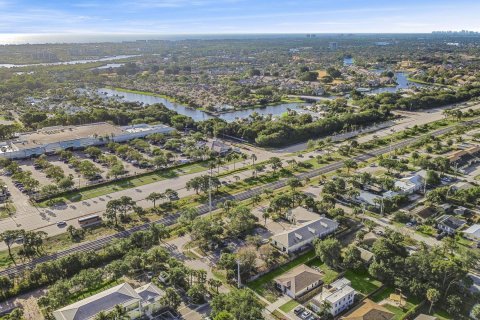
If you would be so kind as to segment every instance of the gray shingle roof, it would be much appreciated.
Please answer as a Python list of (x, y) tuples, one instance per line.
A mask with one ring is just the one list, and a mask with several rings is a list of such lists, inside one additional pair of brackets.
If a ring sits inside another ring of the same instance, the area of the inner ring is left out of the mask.
[(111, 310), (118, 305), (124, 306), (139, 302), (143, 299), (141, 297), (129, 284), (124, 283), (77, 302), (53, 312), (53, 314), (57, 320), (85, 320), (92, 319), (94, 316), (102, 311), (107, 311)]
[(309, 286), (319, 281), (323, 283), (322, 280), (323, 274), (305, 265), (301, 265), (274, 279), (276, 282), (282, 285), (290, 288), (290, 291), (296, 294), (300, 292)]
[(291, 247), (298, 243), (303, 242), (308, 239), (317, 238), (323, 235), (330, 233), (338, 227), (338, 223), (335, 221), (324, 217), (318, 219), (310, 221), (299, 226), (283, 232), (272, 237), (272, 239), (285, 246), (286, 247)]

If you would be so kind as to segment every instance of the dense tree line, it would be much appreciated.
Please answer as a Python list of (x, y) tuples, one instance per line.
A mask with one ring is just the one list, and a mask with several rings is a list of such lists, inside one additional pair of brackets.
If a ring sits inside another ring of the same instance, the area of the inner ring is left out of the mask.
[(356, 101), (362, 108), (369, 109), (376, 109), (382, 107), (386, 107), (390, 109), (414, 110), (435, 108), (456, 103), (464, 102), (474, 98), (480, 97), (480, 88), (476, 87), (466, 87), (455, 90), (449, 89), (445, 89), (438, 91), (428, 91), (408, 96), (404, 96), (400, 93), (384, 93), (376, 95), (372, 95), (364, 96), (360, 99)]
[[(115, 260), (123, 259), (130, 252), (136, 250), (147, 250), (158, 244), (161, 238), (161, 234), (158, 230), (158, 226), (153, 226), (147, 231), (142, 231), (134, 233), (130, 237), (113, 241), (101, 251), (81, 252), (75, 253), (52, 261), (41, 263), (30, 269), (27, 269), (13, 278), (4, 277), (0, 277), (0, 291), (4, 299), (42, 287), (56, 283), (58, 280), (71, 278), (82, 270), (101, 267)], [(37, 250), (35, 246), (32, 246), (33, 250)]]
[(48, 117), (48, 113), (44, 111), (28, 110), (20, 117), (25, 126), (32, 128), (61, 125), (79, 125), (107, 121), (117, 125), (125, 125), (144, 122), (147, 123), (159, 122), (182, 130), (187, 127), (193, 128), (193, 120), (189, 117), (180, 115), (174, 111), (170, 110), (161, 104), (150, 105), (146, 107), (142, 107), (138, 104), (132, 103), (122, 103), (116, 108), (92, 107), (74, 114), (70, 114), (59, 112), (55, 113), (52, 117)]
[(465, 308), (463, 304), (471, 294), (468, 290), (472, 280), (468, 277), (468, 270), (477, 266), (480, 260), (478, 254), (459, 248), (453, 248), (449, 242), (445, 243), (443, 247), (430, 248), (423, 244), (417, 252), (409, 254), (404, 244), (405, 237), (397, 232), (387, 230), (384, 237), (377, 240), (372, 248), (375, 258), (369, 268), (370, 274), (385, 283), (401, 289), (404, 294), (424, 299), (432, 295), (432, 290), (436, 291), (438, 300), (450, 314), (460, 314)]
[(373, 110), (368, 110), (363, 112), (353, 113), (345, 113), (320, 119), (314, 121), (310, 114), (298, 114), (292, 112), (274, 121), (269, 117), (257, 117), (231, 123), (227, 123), (218, 119), (213, 119), (198, 124), (199, 130), (209, 134), (218, 136), (225, 135), (233, 136), (241, 138), (265, 147), (281, 146), (317, 138), (351, 128), (353, 126), (369, 125), (375, 122), (385, 121), (390, 117), (390, 113)]

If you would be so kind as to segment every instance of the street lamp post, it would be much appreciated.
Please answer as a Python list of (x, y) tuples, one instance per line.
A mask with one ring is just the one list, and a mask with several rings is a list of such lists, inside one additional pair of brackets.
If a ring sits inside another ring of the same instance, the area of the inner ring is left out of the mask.
[(241, 264), (240, 260), (236, 260), (237, 264), (237, 285), (239, 289), (240, 289), (242, 285), (241, 282), (241, 277), (240, 268)]

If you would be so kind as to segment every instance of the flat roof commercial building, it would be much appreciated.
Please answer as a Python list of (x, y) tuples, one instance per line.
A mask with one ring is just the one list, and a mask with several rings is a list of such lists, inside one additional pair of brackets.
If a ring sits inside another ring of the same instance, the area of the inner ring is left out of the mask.
[(158, 133), (166, 134), (171, 132), (175, 129), (164, 125), (156, 125), (140, 124), (136, 125), (119, 127), (104, 122), (78, 126), (59, 126), (43, 128), (33, 132), (21, 134), (18, 138), (10, 141), (4, 142), (0, 145), (0, 157), (15, 159), (25, 159), (33, 157), (37, 157), (44, 154), (51, 154), (63, 150), (74, 150), (83, 149), (90, 146), (98, 146), (105, 145), (110, 142), (124, 142), (138, 138), (143, 138), (151, 134)]

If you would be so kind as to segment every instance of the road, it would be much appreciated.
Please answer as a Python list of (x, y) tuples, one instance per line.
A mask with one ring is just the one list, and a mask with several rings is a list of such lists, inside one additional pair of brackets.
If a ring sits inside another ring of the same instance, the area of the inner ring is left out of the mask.
[[(149, 227), (150, 223), (147, 223), (128, 230), (89, 242), (83, 243), (74, 247), (35, 259), (27, 263), (16, 266), (0, 271), (0, 276), (15, 275), (26, 269), (30, 269), (39, 263), (50, 261), (63, 257), (76, 252), (84, 252), (101, 249), (114, 239), (126, 237), (133, 233), (141, 230), (145, 230)], [(227, 200), (244, 201), (256, 195), (262, 194), (265, 189), (275, 190), (286, 186), (286, 179), (271, 183), (233, 195), (214, 200), (212, 204), (215, 209), (221, 203)], [(379, 155), (388, 153), (392, 150), (403, 148), (421, 139), (423, 135), (414, 138), (410, 138), (386, 147), (379, 148), (353, 158), (356, 162), (366, 161)], [(343, 167), (343, 162), (339, 161), (325, 166), (321, 168), (297, 175), (297, 178), (303, 180), (307, 178), (311, 178), (332, 172)], [(162, 223), (167, 226), (175, 224), (181, 213), (177, 212), (169, 216), (164, 217), (151, 223)], [(442, 135), (455, 129), (454, 126), (437, 130), (429, 134), (435, 136)], [(203, 215), (209, 213), (209, 205), (203, 205), (198, 208), (199, 215)], [(480, 118), (473, 121), (462, 122), (467, 126), (473, 123), (480, 123)]]
[[(103, 214), (107, 201), (124, 196), (129, 196), (140, 206), (149, 208), (152, 204), (144, 199), (152, 192), (161, 192), (168, 188), (176, 190), (181, 198), (194, 194), (193, 190), (185, 190), (186, 182), (196, 176), (206, 174), (204, 171), (190, 174), (186, 174), (170, 179), (147, 184), (139, 187), (121, 191), (58, 207), (45, 209), (32, 206), (27, 197), (20, 192), (13, 185), (9, 179), (4, 179), (10, 191), (11, 190), (17, 211), (11, 218), (0, 220), (0, 232), (17, 229), (44, 231), (51, 237), (65, 232), (65, 228), (58, 228), (55, 222), (64, 221), (71, 225), (79, 228), (77, 220), (80, 217), (95, 214)], [(390, 134), (391, 130), (400, 131), (410, 126), (423, 124), (441, 119), (444, 107), (426, 112), (399, 112), (406, 117), (399, 121), (385, 124), (386, 128), (376, 127), (375, 132), (369, 133), (366, 129), (353, 135), (363, 134), (358, 139), (359, 143), (376, 139), (376, 137)], [(249, 146), (247, 150), (245, 146), (240, 145), (235, 147), (245, 148), (241, 151), (247, 154), (257, 154), (257, 163), (268, 159), (273, 156), (279, 156), (282, 160), (293, 159), (294, 155), (288, 154), (298, 149), (303, 150), (307, 144), (300, 144), (283, 149), (273, 150), (266, 150)], [(224, 181), (235, 181), (238, 175), (242, 180), (252, 174), (250, 170), (230, 175), (220, 179)], [(335, 140), (341, 140), (352, 136), (351, 132), (335, 136)], [(243, 167), (251, 164), (250, 160), (235, 164), (237, 168)], [(220, 172), (230, 171), (235, 167), (231, 164), (221, 168)], [(473, 109), (480, 108), (480, 104), (469, 107)], [(5, 247), (0, 244), (0, 250)], [(309, 153), (305, 157), (313, 154)]]
[(375, 222), (378, 225), (383, 229), (387, 229), (388, 228), (398, 232), (415, 240), (419, 242), (422, 242), (429, 246), (436, 246), (441, 244), (441, 242), (432, 237), (426, 236), (420, 235), (422, 234), (417, 233), (412, 229), (402, 226), (396, 225), (374, 217), (366, 215), (360, 215), (361, 218)]

